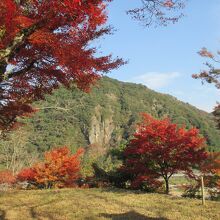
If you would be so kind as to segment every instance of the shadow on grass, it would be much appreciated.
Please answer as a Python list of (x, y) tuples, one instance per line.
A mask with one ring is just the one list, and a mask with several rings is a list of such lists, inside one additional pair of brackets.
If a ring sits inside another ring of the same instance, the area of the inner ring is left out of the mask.
[[(6, 218), (6, 215), (8, 211), (13, 211), (13, 209), (17, 208), (21, 209), (24, 208), (26, 209), (28, 213), (25, 214), (29, 215), (33, 219), (39, 220), (44, 219), (48, 219), (52, 220), (54, 219), (54, 215), (59, 214), (59, 211), (59, 210), (54, 211), (52, 214), (47, 212), (46, 211), (42, 213), (43, 212), (36, 211), (37, 208), (41, 208), (43, 206), (52, 205), (57, 202), (57, 200), (53, 200), (39, 204), (35, 206), (29, 206), (28, 204), (24, 203), (18, 199), (19, 200), (17, 200), (19, 204), (17, 205), (15, 205), (9, 208), (6, 209), (8, 210), (1, 210), (0, 208), (0, 220), (5, 220), (9, 218)], [(58, 213), (56, 213), (57, 211)], [(24, 218), (25, 220), (25, 217)]]
[(108, 218), (114, 220), (169, 220), (166, 218), (158, 218), (148, 217), (144, 215), (138, 213), (134, 211), (132, 211), (128, 212), (119, 214), (108, 214), (104, 213), (100, 215), (101, 217)]
[(30, 210), (30, 214), (32, 218), (33, 219), (40, 220), (45, 218), (48, 219), (52, 220), (55, 219), (52, 214), (48, 213), (42, 213), (40, 214), (35, 211), (35, 208), (38, 206), (34, 207), (31, 207)]
[(5, 219), (6, 212), (4, 210), (0, 210), (0, 220), (5, 220), (6, 218)]
[(53, 206), (53, 204), (57, 203), (57, 200), (55, 199), (50, 201), (34, 206), (28, 207), (29, 209), (29, 213), (33, 220), (34, 219), (39, 220), (44, 219), (48, 219), (52, 220), (56, 218), (54, 216), (57, 214), (59, 214), (59, 210), (54, 210), (52, 214), (48, 212), (42, 212), (36, 211), (36, 209), (41, 207), (44, 206)]
[[(107, 187), (105, 188), (101, 188), (99, 189), (103, 192), (109, 192), (121, 194), (122, 193), (137, 194), (147, 195), (148, 194), (155, 194), (155, 192), (149, 192), (141, 190), (124, 189), (123, 188), (111, 187)], [(168, 195), (163, 192), (156, 192), (156, 194), (161, 195), (166, 195), (166, 196)]]
[(118, 194), (147, 194), (149, 193), (139, 190), (135, 190), (127, 189), (112, 187), (107, 187), (105, 188), (100, 188), (100, 191), (103, 192)]

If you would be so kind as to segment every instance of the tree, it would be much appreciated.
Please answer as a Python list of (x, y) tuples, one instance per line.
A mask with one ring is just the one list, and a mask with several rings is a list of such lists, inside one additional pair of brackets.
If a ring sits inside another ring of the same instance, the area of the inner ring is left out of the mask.
[(149, 115), (144, 113), (142, 123), (139, 124), (138, 129), (135, 133), (133, 138), (124, 151), (125, 159), (122, 169), (126, 172), (133, 174), (133, 182), (138, 180), (143, 181), (151, 176), (154, 178), (163, 177), (166, 188), (166, 193), (169, 194), (169, 180), (172, 175), (181, 171), (185, 172), (188, 176), (193, 176), (193, 168), (199, 168), (200, 164), (208, 157), (204, 147), (205, 138), (199, 137), (199, 129), (193, 128), (187, 130), (183, 127), (178, 128), (176, 124), (172, 124), (169, 119), (158, 120), (153, 118)]
[(45, 161), (40, 163), (35, 164), (33, 167), (23, 169), (17, 176), (18, 181), (27, 181), (31, 184), (35, 185), (42, 188), (51, 188), (56, 185), (61, 186), (69, 186), (73, 185), (75, 181), (79, 178), (80, 170), (80, 157), (84, 150), (80, 149), (73, 155), (71, 155), (70, 150), (66, 147), (60, 147), (62, 148), (55, 149), (45, 153)]
[(39, 155), (39, 154), (35, 148), (30, 148), (27, 143), (28, 143), (29, 133), (26, 129), (20, 128), (15, 131), (16, 132), (11, 132), (10, 134), (6, 135), (7, 137), (3, 140), (5, 141), (0, 141), (0, 164), (7, 169), (11, 171), (13, 175), (17, 174), (22, 168), (26, 166), (31, 166), (38, 159)]
[[(67, 87), (74, 81), (80, 89), (87, 90), (100, 77), (100, 73), (109, 71), (125, 63), (120, 59), (114, 59), (110, 56), (97, 57), (96, 49), (90, 46), (91, 41), (111, 32), (110, 28), (102, 26), (107, 22), (107, 17), (105, 12), (106, 4), (112, 0), (69, 0), (59, 1), (53, 0), (49, 1), (43, 0), (2, 0), (0, 4), (0, 132), (4, 129), (10, 129), (14, 127), (17, 116), (27, 116), (35, 111), (30, 104), (36, 100), (43, 99), (46, 93), (50, 93), (61, 84)], [(161, 25), (166, 25), (171, 22), (175, 23), (183, 14), (176, 12), (184, 7), (185, 0), (142, 0), (140, 8), (133, 9), (128, 12), (132, 17), (141, 21), (148, 26), (154, 23)]]
[(107, 21), (107, 16), (105, 11), (106, 5), (110, 0), (65, 0), (61, 1), (53, 0), (2, 0), (0, 3), (0, 129), (5, 129), (13, 127), (13, 123), (17, 117), (27, 115), (35, 111), (30, 104), (36, 100), (43, 99), (46, 93), (50, 93), (56, 88), (62, 85), (69, 87), (72, 82), (76, 83), (78, 87), (85, 91), (100, 77), (100, 73), (105, 73), (123, 64), (121, 59), (112, 59), (111, 55), (107, 56), (98, 57), (96, 53), (96, 48), (91, 47), (91, 41), (111, 32), (111, 28), (103, 26)]
[[(204, 47), (198, 52), (200, 56), (204, 57), (209, 59), (209, 62), (206, 62), (205, 65), (206, 65), (208, 69), (207, 70), (203, 70), (198, 74), (193, 74), (193, 78), (197, 79), (201, 79), (203, 84), (205, 82), (210, 83), (215, 85), (217, 89), (220, 89), (220, 69), (216, 68), (215, 65), (220, 63), (220, 51), (217, 52), (217, 54), (215, 54), (211, 52), (206, 48)], [(220, 130), (220, 104), (218, 103), (213, 112), (214, 116), (215, 116), (218, 127)]]

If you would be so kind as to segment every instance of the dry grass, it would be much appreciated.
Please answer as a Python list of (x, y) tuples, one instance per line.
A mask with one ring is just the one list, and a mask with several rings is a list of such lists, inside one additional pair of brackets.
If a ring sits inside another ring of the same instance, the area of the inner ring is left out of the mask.
[(110, 219), (117, 220), (124, 219), (141, 220), (143, 219), (156, 220), (160, 219), (165, 220), (169, 219), (178, 220), (184, 219), (200, 220), (207, 219), (220, 220), (220, 203), (208, 201), (205, 207), (201, 205), (201, 201), (197, 200), (176, 198), (169, 196), (157, 194), (150, 194), (136, 193), (129, 191), (119, 190), (85, 189), (62, 189), (64, 190), (22, 191), (0, 192), (0, 219), (15, 220), (24, 220), (35, 219), (39, 220), (48, 219), (52, 220), (83, 219), (87, 220), (102, 219)]

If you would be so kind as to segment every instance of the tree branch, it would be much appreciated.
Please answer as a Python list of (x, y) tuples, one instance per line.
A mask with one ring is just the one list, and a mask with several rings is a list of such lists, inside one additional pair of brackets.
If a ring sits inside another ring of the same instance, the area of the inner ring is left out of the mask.
[(14, 77), (17, 76), (21, 75), (25, 73), (31, 69), (34, 65), (36, 61), (34, 60), (30, 62), (28, 66), (18, 71), (14, 72), (13, 71), (11, 72), (5, 73), (4, 78), (6, 80)]
[(65, 111), (69, 111), (70, 109), (60, 107), (54, 106), (50, 106), (52, 107), (47, 107), (37, 108), (37, 110), (41, 110), (50, 109), (55, 109)]
[(24, 43), (26, 39), (38, 29), (41, 28), (44, 23), (44, 20), (42, 20), (34, 24), (27, 28), (22, 29), (15, 37), (11, 42), (7, 48), (0, 50), (0, 82), (3, 81), (7, 66), (9, 62), (9, 61)]

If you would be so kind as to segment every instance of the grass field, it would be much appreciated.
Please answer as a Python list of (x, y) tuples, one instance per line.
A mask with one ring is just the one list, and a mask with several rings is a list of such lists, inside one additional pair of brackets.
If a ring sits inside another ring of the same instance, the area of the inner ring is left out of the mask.
[(0, 192), (0, 219), (15, 220), (24, 220), (35, 219), (39, 220), (48, 219), (52, 220), (83, 219), (87, 220), (102, 219), (108, 219), (119, 220), (123, 219), (142, 220), (166, 220), (170, 219), (177, 220), (185, 219), (200, 220), (207, 219), (220, 220), (220, 202), (215, 202), (207, 201), (206, 206), (202, 206), (200, 200), (177, 198), (170, 196), (158, 194), (152, 194), (136, 193), (131, 191), (103, 189), (64, 189), (62, 190), (44, 190)]

